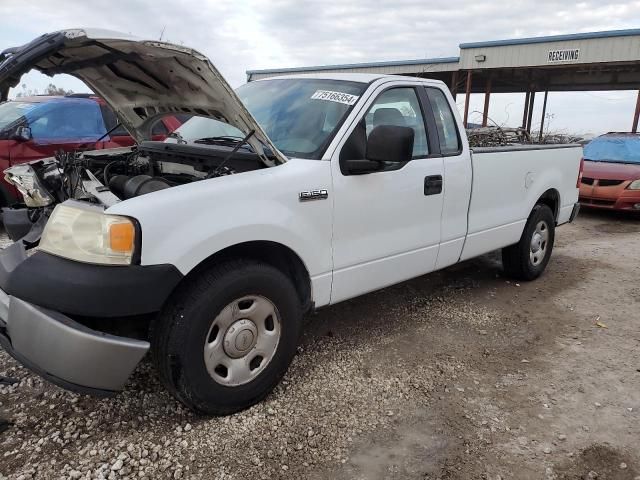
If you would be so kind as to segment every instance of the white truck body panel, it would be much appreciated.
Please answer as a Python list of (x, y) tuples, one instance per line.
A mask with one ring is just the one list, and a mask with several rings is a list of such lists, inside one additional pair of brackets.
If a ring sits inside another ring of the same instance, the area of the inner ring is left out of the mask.
[[(403, 169), (387, 172), (383, 175), (343, 175), (340, 170), (339, 153), (347, 138), (347, 134), (340, 138), (331, 158), (334, 198), (333, 247), (333, 283), (331, 299), (334, 303), (420, 275), (435, 268), (440, 240), (443, 195), (424, 196), (422, 179), (428, 175), (443, 174), (443, 158), (422, 158), (411, 161)], [(351, 131), (356, 123), (369, 108), (378, 95), (387, 89), (397, 86), (421, 85), (420, 81), (395, 80), (391, 77), (375, 83), (367, 92), (366, 97), (350, 115), (350, 121), (345, 122), (347, 132)]]
[[(404, 77), (327, 74), (314, 77), (366, 82), (370, 84), (337, 132), (321, 160), (290, 159), (287, 163), (266, 169), (207, 180), (160, 191), (122, 202), (108, 209), (107, 213), (126, 215), (138, 219), (142, 229), (142, 265), (174, 264), (184, 275), (214, 254), (228, 247), (251, 241), (270, 241), (286, 246), (302, 260), (311, 278), (312, 300), (316, 307), (338, 302), (439, 269), (517, 242), (532, 208), (543, 193), (554, 188), (560, 199), (558, 223), (567, 222), (578, 195), (576, 184), (581, 154), (581, 148), (515, 148), (482, 149), (472, 157), (461, 120), (448, 89), (439, 81)], [(421, 86), (435, 87), (444, 92), (454, 112), (462, 147), (460, 154), (412, 160), (399, 170), (362, 175), (343, 175), (338, 162), (340, 150), (357, 122), (380, 92), (392, 86)], [(438, 195), (423, 195), (424, 177), (436, 174), (443, 175), (443, 192)], [(299, 193), (317, 189), (327, 190), (328, 201), (300, 202)]]
[(298, 197), (301, 190), (331, 187), (330, 162), (292, 159), (280, 166), (229, 176), (210, 179), (157, 192), (125, 201), (111, 207), (109, 213), (132, 216), (139, 221), (142, 231), (142, 265), (173, 264), (185, 275), (205, 259), (228, 247), (251, 241), (271, 241), (288, 247), (302, 259), (311, 278), (314, 300), (319, 306), (330, 303), (332, 260), (332, 203), (327, 201), (300, 202)]
[(457, 155), (444, 157), (443, 162), (444, 173), (443, 204), (441, 227), (441, 241), (436, 265), (436, 269), (444, 268), (459, 262), (467, 233), (469, 204), (472, 193), (472, 183), (473, 177), (469, 157), (469, 147), (462, 120), (455, 105), (455, 101), (446, 87), (443, 91), (452, 109), (460, 136), (461, 152)]
[(568, 219), (572, 208), (578, 199), (578, 191), (576, 187), (576, 175), (581, 155), (581, 147), (555, 148), (529, 146), (523, 147), (480, 149), (472, 154), (473, 170), (473, 190), (469, 211), (468, 237), (462, 256), (463, 260), (516, 243), (519, 239), (528, 216), (536, 202), (548, 189), (557, 190), (559, 197), (559, 213), (558, 224), (565, 223)]

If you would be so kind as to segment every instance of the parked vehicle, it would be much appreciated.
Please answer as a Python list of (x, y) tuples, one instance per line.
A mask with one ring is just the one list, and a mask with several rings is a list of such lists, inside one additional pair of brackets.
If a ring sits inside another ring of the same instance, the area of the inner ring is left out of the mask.
[[(118, 392), (149, 349), (162, 382), (186, 407), (209, 414), (226, 414), (244, 409), (264, 398), (282, 378), (295, 353), (304, 312), (332, 304), (445, 267), (496, 249), (502, 249), (505, 272), (516, 278), (532, 281), (543, 273), (552, 253), (556, 226), (572, 221), (578, 210), (579, 145), (484, 148), (471, 152), (453, 100), (443, 82), (419, 78), (361, 74), (334, 74), (284, 77), (249, 83), (234, 92), (206, 57), (188, 48), (155, 41), (139, 41), (126, 35), (79, 30), (58, 32), (40, 38), (0, 63), (0, 87), (30, 68), (62, 70), (85, 81), (111, 105), (139, 143), (136, 148), (109, 153), (109, 164), (125, 173), (95, 175), (87, 168), (80, 174), (82, 200), (70, 199), (57, 206), (46, 226), (37, 252), (27, 257), (22, 243), (15, 243), (0, 253), (0, 343), (18, 361), (56, 384), (73, 390), (103, 395)], [(149, 124), (163, 111), (179, 111), (223, 121), (236, 129), (210, 138), (205, 119), (200, 142), (149, 142)], [(53, 198), (40, 177), (31, 173), (31, 198), (44, 204)], [(73, 54), (74, 62), (61, 61)]]
[[(23, 203), (2, 209), (5, 229), (12, 241), (22, 240), (27, 248), (33, 248), (37, 246), (46, 223), (55, 206), (70, 198), (90, 198), (92, 194), (85, 192), (85, 184), (91, 184), (91, 180), (82, 182), (82, 178), (101, 178), (107, 186), (111, 178), (117, 183), (124, 175), (133, 173), (133, 164), (126, 161), (132, 150), (114, 149), (109, 151), (99, 150), (68, 152), (60, 151), (53, 157), (14, 166), (4, 170), (5, 181), (17, 188), (23, 195)], [(185, 123), (171, 133), (164, 141), (170, 143), (205, 145), (222, 145), (236, 142), (233, 138), (224, 139), (229, 135), (242, 135), (239, 131), (226, 123), (208, 118), (177, 115), (161, 119), (167, 122), (178, 122), (185, 118)], [(43, 188), (49, 192), (49, 200), (44, 201), (33, 191), (29, 189), (33, 176), (37, 177)], [(152, 138), (156, 140), (166, 136), (154, 134)], [(124, 183), (114, 189), (125, 188)], [(126, 139), (133, 143), (131, 137), (127, 135)], [(216, 141), (211, 141), (215, 137), (221, 137)], [(151, 132), (158, 131), (155, 126)], [(142, 188), (148, 188), (151, 183)]]
[(611, 132), (596, 138), (584, 146), (584, 172), (581, 180), (579, 198), (582, 205), (589, 207), (629, 211), (640, 211), (640, 134)]
[[(117, 127), (116, 116), (103, 100), (93, 95), (75, 94), (67, 96), (40, 96), (24, 97), (0, 104), (0, 170), (3, 171), (11, 166), (43, 158), (50, 157), (60, 150), (66, 151), (122, 147), (134, 145), (134, 140), (123, 127)], [(164, 117), (154, 125), (154, 139), (161, 140), (181, 124), (179, 119), (172, 115)], [(0, 206), (10, 205), (21, 198), (15, 187), (0, 178)]]

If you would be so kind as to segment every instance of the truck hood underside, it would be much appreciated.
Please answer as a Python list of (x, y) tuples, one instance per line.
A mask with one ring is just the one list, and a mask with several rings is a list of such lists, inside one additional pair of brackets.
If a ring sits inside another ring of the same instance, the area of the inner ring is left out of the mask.
[(163, 42), (141, 40), (126, 34), (102, 30), (75, 29), (46, 34), (23, 46), (9, 49), (0, 54), (0, 100), (5, 100), (9, 89), (17, 85), (22, 75), (33, 68), (47, 75), (69, 74), (80, 79), (113, 108), (121, 123), (139, 142), (151, 138), (151, 129), (156, 120), (163, 116), (177, 113), (199, 115), (224, 121), (245, 133), (255, 132), (248, 141), (257, 153), (263, 156), (263, 145), (268, 146), (276, 160), (265, 160), (270, 164), (286, 162), (286, 158), (272, 143), (229, 85), (207, 57), (190, 48)]

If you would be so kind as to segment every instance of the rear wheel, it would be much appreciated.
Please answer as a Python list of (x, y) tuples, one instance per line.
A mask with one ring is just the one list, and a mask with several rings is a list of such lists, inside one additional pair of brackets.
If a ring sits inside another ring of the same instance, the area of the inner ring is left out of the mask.
[(174, 295), (153, 327), (152, 338), (153, 359), (162, 381), (179, 401), (195, 411), (216, 415), (225, 415), (247, 408), (263, 399), (278, 383), (288, 367), (295, 353), (301, 326), (302, 309), (296, 290), (290, 279), (279, 270), (267, 264), (244, 260), (235, 260), (218, 265), (186, 283)]
[(553, 249), (555, 233), (555, 220), (552, 210), (546, 205), (536, 205), (529, 216), (520, 240), (517, 244), (502, 249), (502, 259), (504, 270), (509, 276), (521, 280), (533, 280), (542, 274), (548, 263)]

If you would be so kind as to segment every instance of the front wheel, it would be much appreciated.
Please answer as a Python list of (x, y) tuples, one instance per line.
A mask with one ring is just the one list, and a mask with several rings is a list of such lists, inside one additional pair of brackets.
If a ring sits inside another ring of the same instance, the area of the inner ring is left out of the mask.
[(259, 262), (236, 259), (214, 267), (182, 285), (170, 300), (153, 327), (151, 332), (154, 363), (163, 382), (179, 401), (195, 411), (216, 415), (227, 415), (247, 408), (263, 399), (279, 382), (294, 356), (301, 327), (302, 308), (295, 287), (287, 276), (273, 266)]
[(553, 249), (555, 234), (555, 220), (551, 209), (546, 205), (536, 205), (529, 216), (520, 240), (517, 244), (502, 249), (502, 261), (505, 272), (510, 276), (516, 279), (529, 281), (538, 278), (544, 271), (549, 261)]

